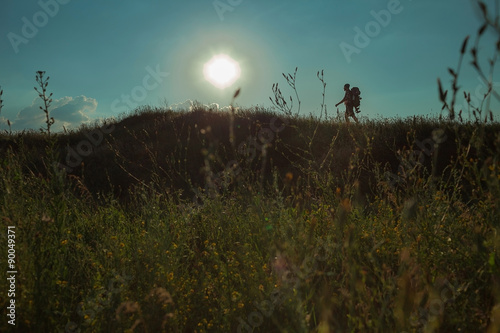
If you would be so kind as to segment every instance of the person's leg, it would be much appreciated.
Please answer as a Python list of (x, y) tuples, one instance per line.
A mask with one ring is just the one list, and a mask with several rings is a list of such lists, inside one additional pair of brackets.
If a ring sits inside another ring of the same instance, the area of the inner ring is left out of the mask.
[(349, 117), (354, 117), (352, 118), (356, 119), (354, 115), (353, 108), (353, 106), (351, 105), (346, 105), (346, 119), (348, 123), (349, 121)]
[(359, 122), (355, 114), (353, 113), (352, 112), (352, 116), (356, 123), (360, 123)]

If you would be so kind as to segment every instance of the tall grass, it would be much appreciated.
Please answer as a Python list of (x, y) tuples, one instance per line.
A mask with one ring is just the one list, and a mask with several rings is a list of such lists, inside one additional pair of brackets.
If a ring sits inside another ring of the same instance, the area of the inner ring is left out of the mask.
[[(55, 155), (42, 149), (38, 134), (2, 136), (1, 228), (16, 224), (17, 290), (17, 324), (14, 329), (2, 320), (1, 328), (27, 332), (106, 332), (132, 330), (138, 332), (320, 332), (369, 331), (378, 332), (429, 331), (496, 331), (500, 291), (498, 262), (500, 173), (498, 123), (478, 127), (431, 119), (381, 120), (349, 125), (307, 117), (287, 117), (284, 131), (274, 133), (274, 138), (259, 140), (259, 131), (269, 127), (275, 114), (264, 110), (244, 110), (234, 116), (236, 153), (230, 148), (229, 115), (205, 110), (182, 113), (145, 109), (118, 122), (105, 141), (72, 172), (54, 166), (54, 157), (64, 163), (65, 147), (75, 146), (92, 127), (74, 133), (56, 134)], [(432, 141), (437, 147), (427, 157), (417, 142)], [(434, 137), (437, 128), (446, 134), (446, 140), (438, 144)], [(226, 162), (232, 159), (238, 162), (238, 169), (227, 169)], [(7, 281), (1, 281), (0, 288), (7, 291)]]

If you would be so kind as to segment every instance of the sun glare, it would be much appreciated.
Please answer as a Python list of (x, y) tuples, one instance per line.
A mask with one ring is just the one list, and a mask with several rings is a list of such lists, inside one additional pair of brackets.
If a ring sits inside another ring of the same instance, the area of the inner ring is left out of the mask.
[(230, 86), (239, 78), (241, 71), (239, 64), (234, 60), (230, 57), (224, 54), (220, 54), (215, 56), (204, 65), (203, 71), (205, 79), (218, 88), (223, 89)]

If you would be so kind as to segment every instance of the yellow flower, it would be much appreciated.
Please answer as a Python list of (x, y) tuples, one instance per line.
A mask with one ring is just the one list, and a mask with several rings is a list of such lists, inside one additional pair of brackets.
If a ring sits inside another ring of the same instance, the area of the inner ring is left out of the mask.
[(259, 286), (259, 290), (262, 291), (264, 291), (264, 287), (261, 283)]
[(244, 303), (240, 302), (238, 304), (238, 308), (243, 308), (244, 307)]
[(68, 242), (68, 240), (63, 240), (61, 243), (61, 245), (66, 245)]
[(82, 234), (77, 234), (77, 239), (81, 239), (83, 237)]
[(125, 245), (122, 241), (120, 244), (120, 248), (121, 246), (122, 248), (126, 246)]

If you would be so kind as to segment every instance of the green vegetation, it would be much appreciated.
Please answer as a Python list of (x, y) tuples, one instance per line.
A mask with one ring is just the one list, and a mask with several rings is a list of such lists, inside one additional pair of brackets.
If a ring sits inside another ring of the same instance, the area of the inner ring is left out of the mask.
[[(357, 125), (308, 117), (280, 117), (268, 110), (257, 109), (226, 113), (204, 110), (200, 107), (190, 113), (144, 108), (121, 120), (65, 133), (42, 133), (4, 134), (1, 138), (0, 220), (4, 231), (10, 225), (16, 226), (16, 330), (20, 332), (122, 332), (239, 332), (323, 332), (369, 331), (373, 332), (498, 331), (500, 319), (500, 235), (500, 124), (460, 123), (421, 118), (367, 121)], [(0, 331), (11, 329), (3, 315)], [(5, 278), (0, 283), (1, 291), (10, 289)], [(7, 250), (7, 238), (1, 237), (0, 247)], [(8, 298), (0, 298), (1, 307), (6, 311)]]
[[(0, 279), (0, 305), (4, 311), (0, 331), (37, 332), (409, 332), (500, 332), (500, 126), (489, 109), (490, 96), (495, 96), (492, 77), (499, 49), (490, 61), (491, 74), (485, 75), (478, 58), (479, 40), (488, 27), (500, 36), (499, 16), (491, 17), (484, 2), (477, 1), (484, 20), (471, 51), (473, 66), (489, 88), (479, 105), (473, 105), (473, 98), (465, 92), (471, 122), (464, 122), (457, 104), (459, 74), (469, 38), (464, 39), (457, 70), (448, 69), (453, 79), (450, 95), (438, 80), (439, 96), (450, 120), (422, 118), (365, 120), (358, 124), (346, 124), (326, 113), (324, 72), (317, 72), (324, 91), (319, 118), (299, 116), (301, 103), (295, 85), (296, 73), (283, 75), (295, 98), (285, 98), (276, 83), (271, 100), (280, 113), (258, 108), (217, 113), (199, 106), (189, 113), (143, 107), (127, 117), (61, 133), (51, 132), (50, 101), (44, 72), (36, 72), (47, 126), (39, 132), (11, 132), (0, 134), (0, 178), (1, 265), (7, 272), (7, 249), (15, 249), (15, 259), (10, 270), (15, 269), (15, 327), (8, 323), (12, 284), (8, 279)], [(15, 248), (12, 239), (2, 235), (15, 229)]]

